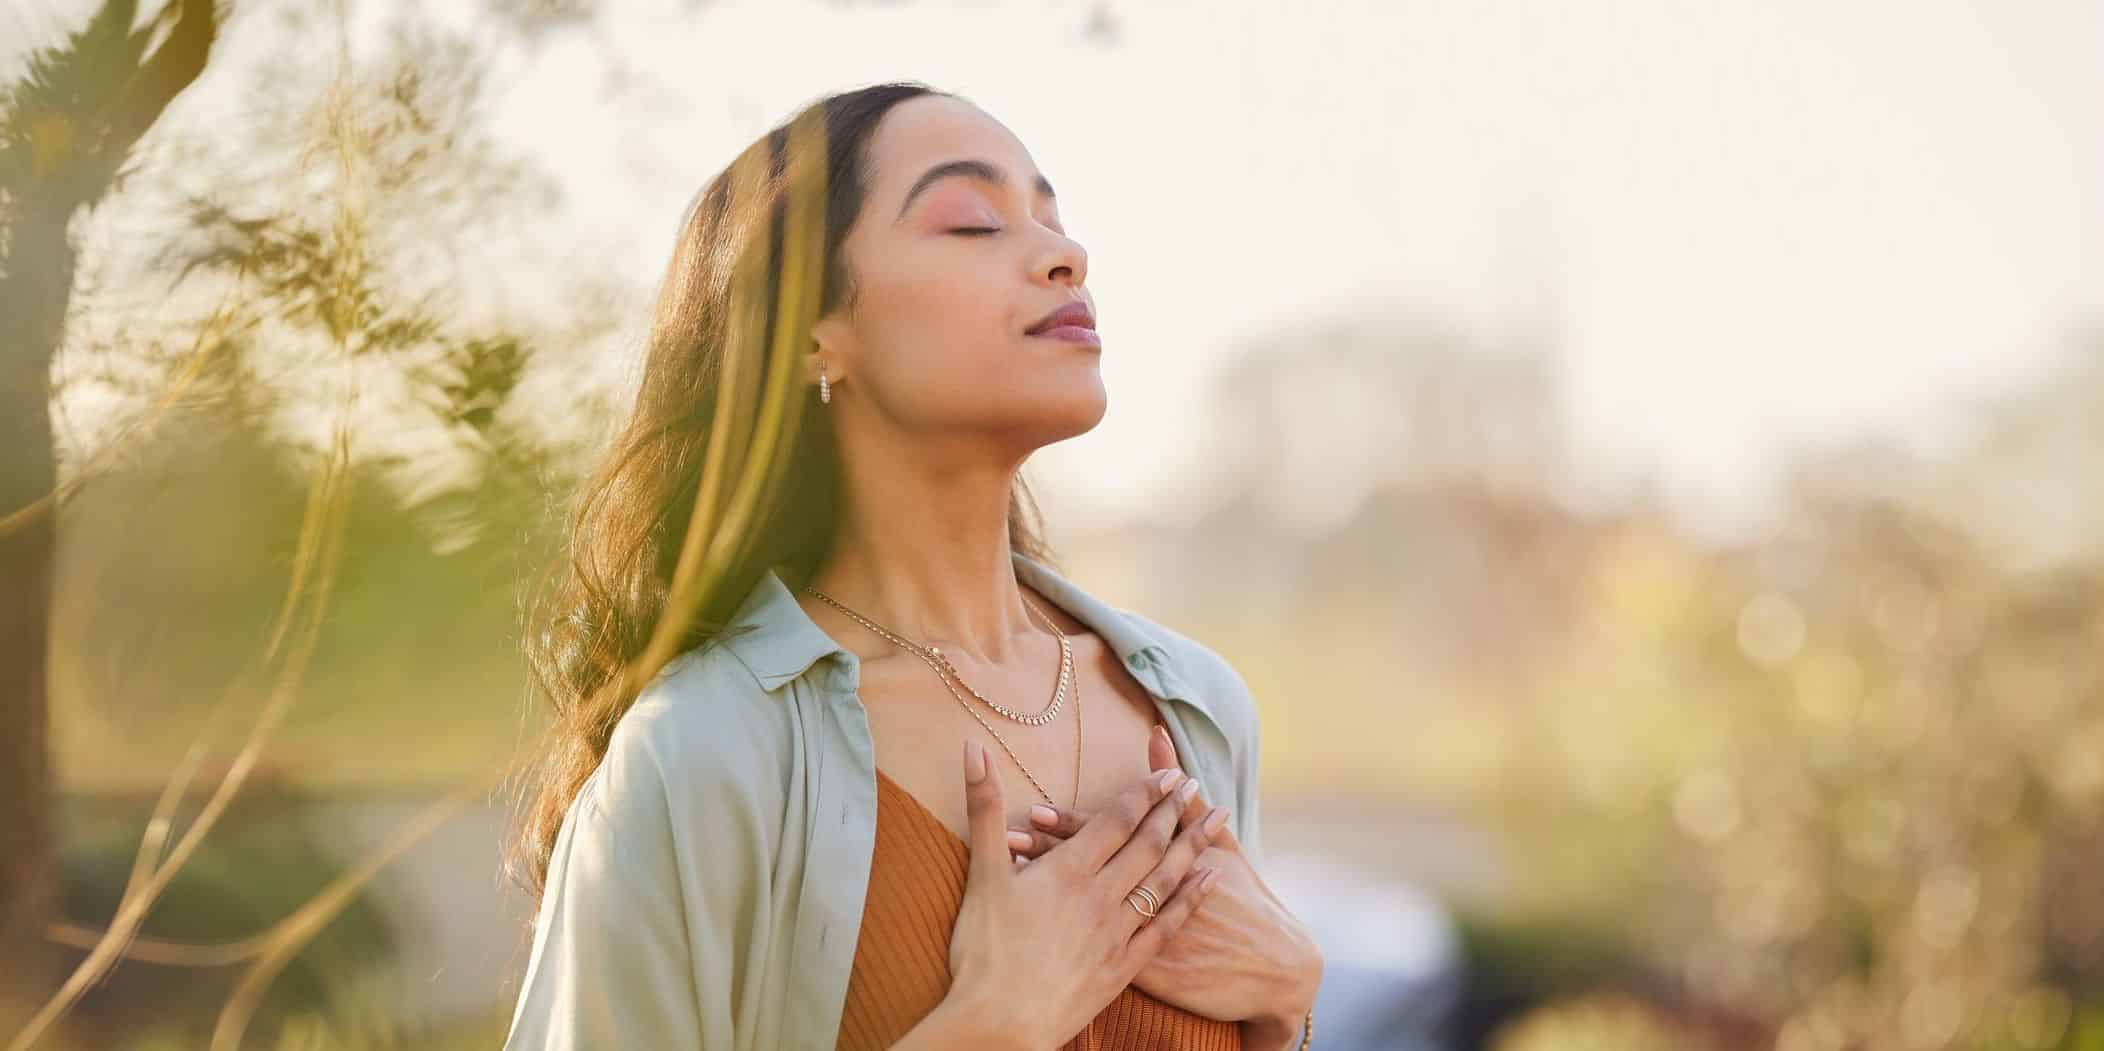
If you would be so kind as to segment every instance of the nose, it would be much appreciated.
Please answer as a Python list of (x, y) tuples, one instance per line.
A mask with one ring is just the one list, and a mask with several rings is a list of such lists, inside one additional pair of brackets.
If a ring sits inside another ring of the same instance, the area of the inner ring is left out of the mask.
[(1082, 284), (1086, 280), (1088, 266), (1086, 250), (1072, 237), (1056, 231), (1051, 231), (1052, 241), (1037, 268), (1038, 273), (1053, 282), (1063, 282), (1074, 285)]

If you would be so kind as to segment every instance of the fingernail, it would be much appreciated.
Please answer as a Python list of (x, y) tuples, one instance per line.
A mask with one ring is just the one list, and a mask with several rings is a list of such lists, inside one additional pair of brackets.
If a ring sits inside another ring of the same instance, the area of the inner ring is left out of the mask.
[(1199, 784), (1195, 779), (1187, 779), (1177, 791), (1178, 803), (1187, 803), (1197, 791)]
[(1209, 868), (1205, 874), (1200, 889), (1206, 891), (1211, 891), (1218, 880), (1220, 871), (1218, 868)]
[(1048, 827), (1055, 825), (1057, 821), (1057, 814), (1053, 809), (1042, 804), (1033, 804), (1029, 811), (1030, 818), (1034, 823)]
[(1028, 849), (1032, 843), (1032, 838), (1029, 834), (1011, 829), (1007, 834), (1008, 843), (1011, 848), (1019, 851)]
[(1227, 807), (1217, 807), (1204, 819), (1203, 826), (1209, 836), (1217, 833), (1224, 824), (1228, 816)]
[(975, 741), (965, 740), (965, 772), (968, 783), (978, 784), (986, 777), (986, 769), (983, 751)]
[(1182, 775), (1180, 771), (1173, 768), (1162, 771), (1156, 778), (1158, 790), (1165, 793), (1174, 787)]

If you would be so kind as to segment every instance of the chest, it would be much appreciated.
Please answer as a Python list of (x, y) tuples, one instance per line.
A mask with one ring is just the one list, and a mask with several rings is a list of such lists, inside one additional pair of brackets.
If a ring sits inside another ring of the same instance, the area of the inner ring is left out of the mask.
[[(987, 747), (993, 773), (1001, 778), (1008, 825), (1026, 826), (1028, 808), (1049, 794), (1058, 806), (1090, 812), (1101, 808), (1151, 769), (1147, 739), (1160, 718), (1155, 697), (1130, 674), (1109, 648), (1094, 634), (1074, 634), (1074, 674), (1068, 696), (1056, 717), (1040, 727), (1013, 721), (988, 707), (960, 682), (940, 676), (926, 663), (907, 654), (864, 663), (859, 693), (870, 724), (878, 768), (960, 838), (968, 838), (962, 774), (962, 743), (969, 738)], [(968, 685), (993, 701), (1026, 714), (1042, 711), (1052, 700), (1058, 674), (1057, 658), (1049, 654), (1038, 665), (972, 678)]]

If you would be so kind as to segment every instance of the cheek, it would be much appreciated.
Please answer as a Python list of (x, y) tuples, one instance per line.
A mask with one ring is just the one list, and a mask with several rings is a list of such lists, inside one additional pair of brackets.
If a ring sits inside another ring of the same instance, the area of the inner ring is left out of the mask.
[(987, 339), (986, 305), (952, 287), (934, 281), (892, 286), (881, 316), (869, 318), (867, 354), (860, 369), (865, 392), (887, 407), (887, 413), (903, 419), (953, 418), (968, 405), (984, 401), (989, 387), (1001, 382), (1003, 348)]
[(997, 285), (985, 267), (966, 268), (954, 267), (930, 272), (897, 288), (896, 311), (890, 314), (890, 341), (901, 360), (919, 368), (967, 371), (978, 365), (995, 365), (1012, 356), (1021, 340), (1021, 322), (1012, 321), (1009, 304), (1012, 292)]

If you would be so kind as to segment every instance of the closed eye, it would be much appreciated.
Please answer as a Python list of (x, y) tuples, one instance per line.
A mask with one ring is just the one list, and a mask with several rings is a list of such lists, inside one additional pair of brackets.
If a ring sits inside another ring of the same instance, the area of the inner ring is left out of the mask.
[(999, 228), (987, 227), (967, 227), (963, 228), (955, 228), (948, 232), (955, 234), (982, 235), (1000, 232)]

